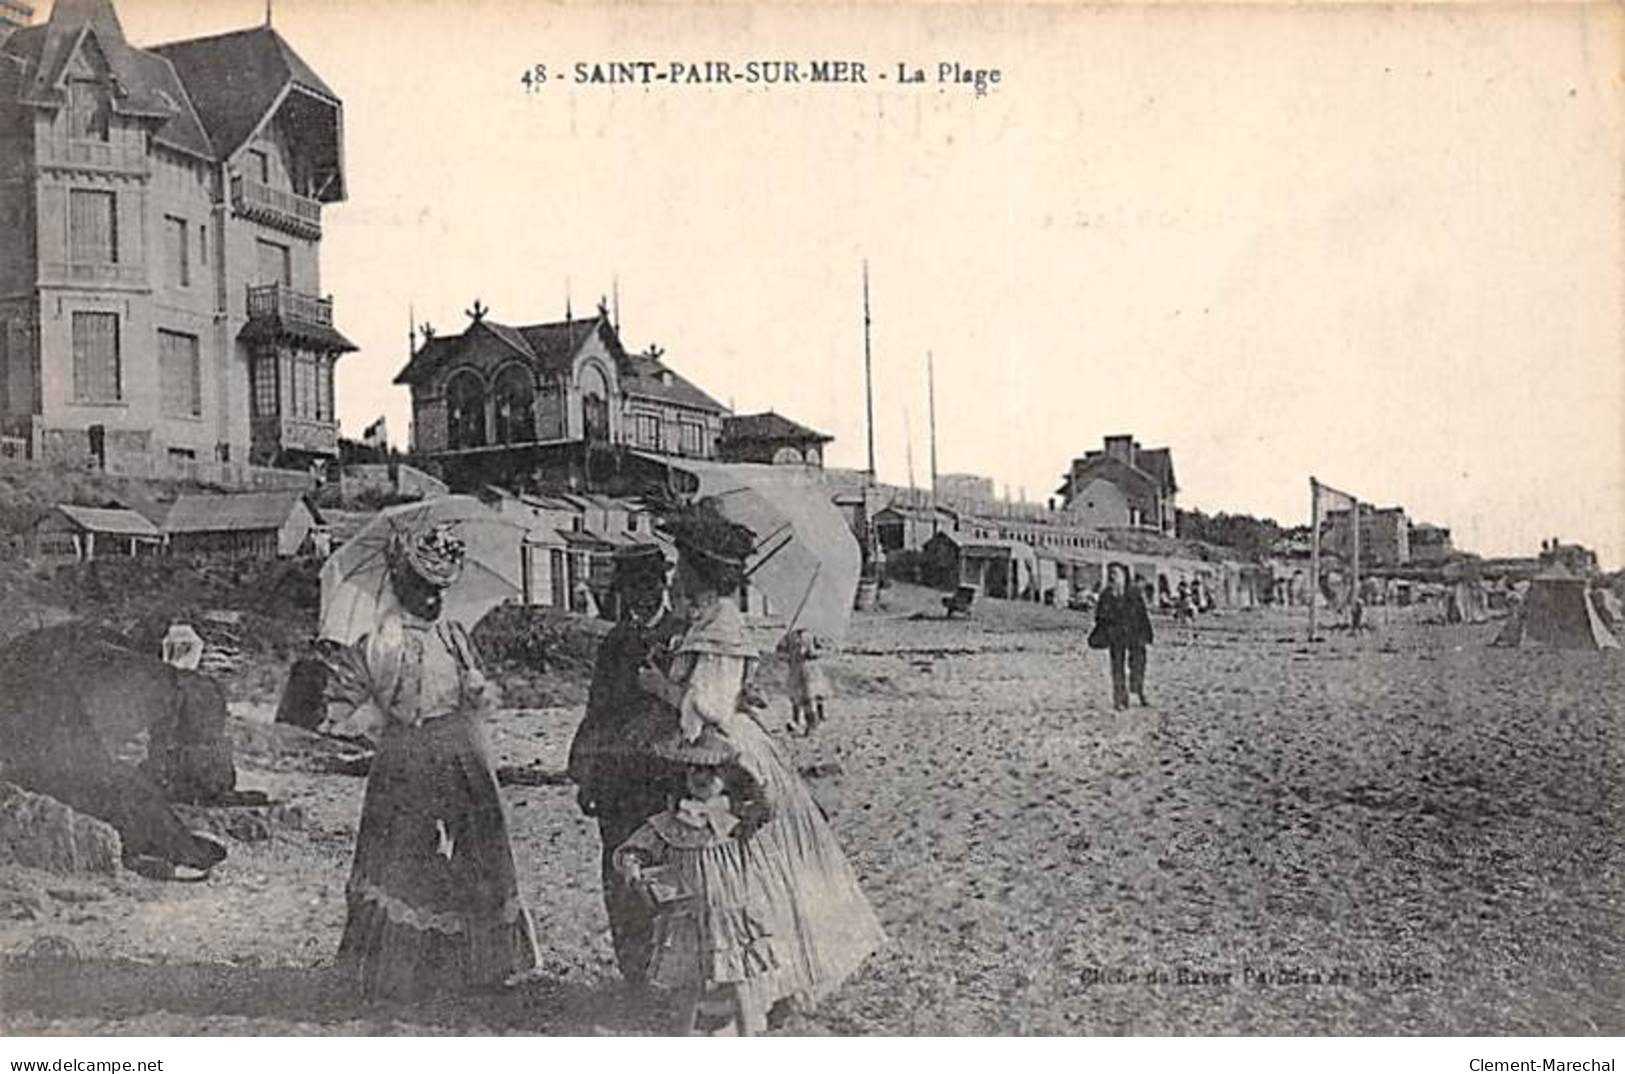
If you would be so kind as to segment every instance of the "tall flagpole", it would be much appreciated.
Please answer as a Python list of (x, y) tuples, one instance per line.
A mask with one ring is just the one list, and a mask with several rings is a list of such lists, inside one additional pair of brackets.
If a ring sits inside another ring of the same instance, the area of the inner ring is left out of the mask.
[(869, 484), (873, 484), (876, 477), (872, 377), (871, 326), (868, 274), (868, 264), (866, 258), (863, 263), (863, 312), (867, 427), (867, 451)]
[(1319, 484), (1315, 477), (1310, 477), (1311, 495), (1311, 527), (1312, 535), (1311, 558), (1309, 629), (1309, 640), (1316, 640), (1316, 610), (1320, 585), (1320, 540), (1321, 518)]
[(934, 395), (934, 358), (932, 352), (928, 351), (928, 389), (930, 436), (930, 474), (931, 480), (930, 489), (933, 504), (936, 498), (938, 481)]
[(912, 458), (912, 436), (908, 408), (904, 409), (906, 462), (909, 487), (912, 493), (917, 489)]

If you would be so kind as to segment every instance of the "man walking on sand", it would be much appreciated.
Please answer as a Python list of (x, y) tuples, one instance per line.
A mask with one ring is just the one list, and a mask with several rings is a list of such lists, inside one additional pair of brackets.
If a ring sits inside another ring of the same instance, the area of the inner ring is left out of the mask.
[(1095, 624), (1089, 639), (1090, 647), (1109, 649), (1114, 706), (1118, 711), (1128, 708), (1130, 692), (1137, 696), (1142, 705), (1148, 705), (1144, 685), (1147, 657), (1146, 647), (1154, 640), (1146, 603), (1136, 587), (1128, 584), (1126, 569), (1119, 563), (1109, 567), (1107, 588), (1101, 593), (1095, 614)]

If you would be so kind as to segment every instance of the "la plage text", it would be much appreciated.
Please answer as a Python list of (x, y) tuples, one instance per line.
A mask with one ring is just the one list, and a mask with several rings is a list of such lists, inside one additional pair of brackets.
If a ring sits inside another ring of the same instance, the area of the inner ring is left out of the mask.
[[(639, 60), (592, 62), (575, 62), (563, 76), (574, 85), (733, 85), (758, 86), (815, 84), (862, 85), (885, 83), (963, 87), (982, 97), (1003, 81), (1001, 69), (956, 61), (942, 61), (927, 65), (905, 62), (876, 65), (863, 60), (825, 60), (669, 61)], [(546, 84), (552, 75), (545, 65), (539, 64), (522, 79), (530, 90)]]

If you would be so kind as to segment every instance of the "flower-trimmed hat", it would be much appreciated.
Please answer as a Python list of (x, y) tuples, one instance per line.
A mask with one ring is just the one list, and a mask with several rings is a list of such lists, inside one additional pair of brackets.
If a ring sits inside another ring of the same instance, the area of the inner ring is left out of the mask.
[(403, 529), (393, 534), (386, 549), (386, 562), (392, 575), (408, 574), (437, 589), (449, 588), (460, 576), (466, 552), (464, 542), (457, 537), (451, 524), (445, 523), (419, 530)]

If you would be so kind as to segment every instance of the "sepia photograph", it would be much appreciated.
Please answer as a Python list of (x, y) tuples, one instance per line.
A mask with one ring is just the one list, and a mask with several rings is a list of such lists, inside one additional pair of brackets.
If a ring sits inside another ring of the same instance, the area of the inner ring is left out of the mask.
[(1476, 1070), (1612, 1070), (1625, 1012), (1625, 9), (1618, 4), (393, 0), (0, 0), (0, 1037), (379, 1037), (1550, 1038), (1547, 1051), (1475, 1052)]

